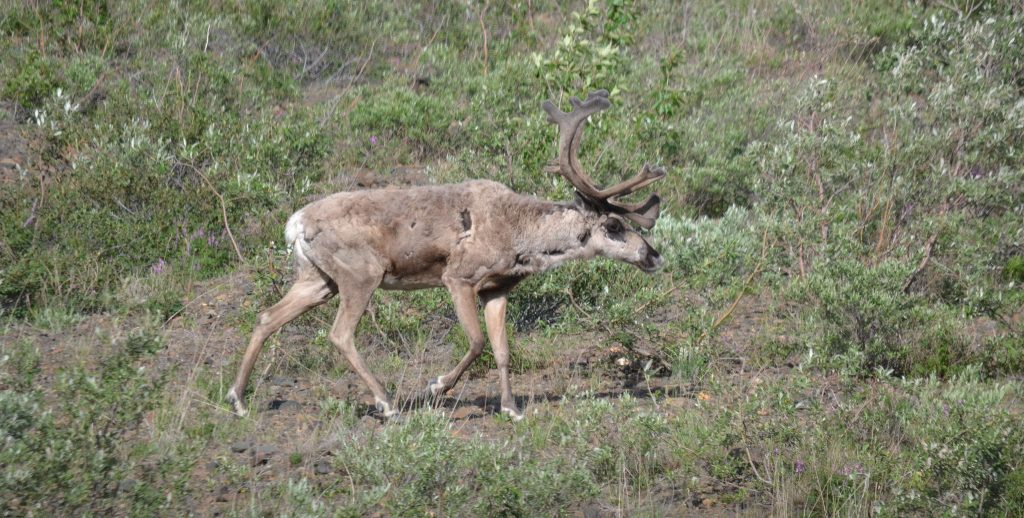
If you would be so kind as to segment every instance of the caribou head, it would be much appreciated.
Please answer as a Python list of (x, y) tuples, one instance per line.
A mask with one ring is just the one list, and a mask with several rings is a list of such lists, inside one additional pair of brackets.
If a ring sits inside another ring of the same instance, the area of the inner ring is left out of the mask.
[(625, 222), (629, 221), (644, 229), (651, 229), (659, 215), (660, 197), (653, 193), (644, 202), (632, 204), (618, 200), (666, 176), (664, 168), (644, 164), (639, 174), (632, 178), (604, 189), (599, 189), (580, 164), (578, 154), (585, 123), (591, 115), (609, 108), (608, 91), (598, 90), (590, 93), (584, 102), (575, 97), (569, 98), (573, 108), (569, 113), (559, 110), (550, 99), (542, 104), (548, 115), (548, 121), (559, 127), (558, 156), (546, 168), (547, 172), (561, 174), (575, 188), (578, 206), (599, 216), (594, 234), (597, 239), (595, 248), (600, 255), (629, 263), (649, 273), (660, 267), (663, 261), (660, 256), (639, 233), (631, 229)]

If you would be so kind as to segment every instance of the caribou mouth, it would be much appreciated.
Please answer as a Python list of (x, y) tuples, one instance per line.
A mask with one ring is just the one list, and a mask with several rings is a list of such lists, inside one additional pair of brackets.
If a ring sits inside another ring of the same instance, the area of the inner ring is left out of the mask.
[(652, 251), (652, 253), (647, 255), (643, 261), (634, 264), (645, 273), (652, 274), (661, 268), (664, 263), (664, 259), (655, 252)]

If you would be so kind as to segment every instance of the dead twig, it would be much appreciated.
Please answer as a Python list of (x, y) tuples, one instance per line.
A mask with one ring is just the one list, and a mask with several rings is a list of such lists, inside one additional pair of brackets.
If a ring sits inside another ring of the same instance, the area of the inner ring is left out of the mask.
[(484, 17), (489, 7), (489, 3), (486, 0), (483, 7), (478, 14), (479, 21), (483, 35), (483, 60), (484, 68), (483, 75), (488, 76), (488, 33), (484, 21)]
[[(583, 308), (575, 299), (571, 288), (567, 288), (566, 293), (569, 299), (572, 306), (589, 320), (593, 320), (590, 312)], [(597, 322), (602, 325), (609, 334), (611, 334), (611, 330), (602, 322)]]
[[(742, 299), (753, 280), (761, 271), (766, 258), (769, 247), (768, 240), (768, 229), (766, 228), (763, 234), (762, 246), (762, 250), (759, 261), (755, 268), (748, 276), (745, 280), (737, 296), (730, 305), (713, 323), (710, 327), (704, 330), (698, 340), (698, 343), (702, 342), (727, 319), (731, 315)], [(773, 240), (772, 245), (775, 245)]]
[(808, 158), (808, 170), (817, 187), (820, 213), (821, 218), (820, 227), (820, 231), (823, 245), (827, 244), (829, 233), (829, 224), (828, 213), (832, 199), (827, 199), (825, 195), (825, 190), (822, 178), (818, 168), (817, 157)]
[(938, 231), (937, 231), (931, 235), (927, 241), (924, 248), (924, 255), (916, 268), (903, 284), (902, 289), (903, 293), (908, 294), (911, 286), (918, 276), (927, 266), (931, 258), (934, 245), (938, 237)]
[(448, 17), (446, 14), (442, 19), (441, 23), (439, 24), (427, 42), (422, 48), (410, 68), (414, 73), (418, 73), (419, 65), (423, 56), (432, 45), (439, 33), (448, 23)]
[(659, 295), (653, 298), (642, 304), (634, 310), (634, 315), (639, 314), (643, 312), (650, 304), (657, 300), (660, 300), (670, 295), (678, 290), (681, 284), (673, 284), (670, 288)]
[(741, 422), (744, 436), (743, 447), (745, 453), (749, 464), (756, 478), (763, 483), (770, 487), (774, 486), (773, 482), (770, 481), (763, 477), (758, 470), (747, 445), (747, 426), (746, 419), (741, 418)]
[(242, 254), (229, 224), (226, 208), (226, 204), (222, 195), (215, 187), (208, 177), (200, 170), (191, 164), (179, 161), (177, 162), (189, 168), (199, 176), (210, 190), (217, 198), (219, 202), (221, 210), (224, 228), (232, 244), (237, 257), (242, 264), (246, 264), (246, 260)]
[[(918, 265), (904, 283), (902, 288), (903, 294), (908, 294), (911, 286), (923, 270), (927, 267), (932, 256), (934, 246), (942, 229), (940, 224), (939, 228), (934, 231), (925, 243), (924, 254)], [(946, 203), (943, 206), (939, 214), (939, 218), (944, 217), (950, 204)]]

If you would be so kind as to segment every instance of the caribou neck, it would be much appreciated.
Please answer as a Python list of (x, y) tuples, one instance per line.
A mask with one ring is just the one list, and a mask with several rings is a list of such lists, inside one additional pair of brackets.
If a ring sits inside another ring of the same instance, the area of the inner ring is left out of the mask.
[(516, 265), (517, 273), (530, 274), (543, 272), (570, 260), (589, 259), (596, 254), (587, 246), (590, 238), (591, 216), (572, 205), (551, 203), (543, 213), (526, 219), (519, 227), (520, 231), (515, 239)]

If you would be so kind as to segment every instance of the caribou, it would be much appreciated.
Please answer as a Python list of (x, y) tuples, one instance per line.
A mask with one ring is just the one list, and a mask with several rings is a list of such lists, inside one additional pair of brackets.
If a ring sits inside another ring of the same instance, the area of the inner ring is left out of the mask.
[(374, 396), (376, 410), (386, 417), (394, 416), (399, 410), (355, 347), (354, 333), (375, 289), (406, 290), (445, 287), (451, 295), (459, 322), (471, 347), (452, 370), (429, 382), (421, 397), (435, 399), (452, 389), (472, 362), (481, 354), (486, 340), (478, 319), (476, 298), (482, 303), (486, 328), (499, 374), (500, 411), (517, 420), (523, 417), (513, 397), (509, 373), (509, 351), (505, 320), (508, 294), (521, 280), (569, 261), (604, 257), (628, 263), (650, 274), (660, 267), (664, 260), (635, 227), (651, 230), (659, 214), (660, 197), (654, 193), (638, 204), (620, 199), (667, 175), (664, 169), (645, 164), (635, 177), (600, 190), (579, 163), (578, 152), (585, 124), (591, 115), (610, 107), (607, 90), (591, 91), (585, 101), (571, 97), (572, 110), (564, 113), (549, 100), (542, 104), (550, 122), (558, 125), (558, 156), (544, 170), (564, 176), (576, 190), (574, 202), (555, 202), (517, 193), (494, 181), (473, 180), (458, 184), (392, 188), (336, 193), (304, 206), (288, 219), (284, 234), (294, 256), (295, 281), (281, 300), (259, 315), (234, 382), (225, 398), (237, 414), (245, 416), (244, 391), (261, 348), (268, 337), (287, 323), (340, 293), (341, 297), (329, 337)]

